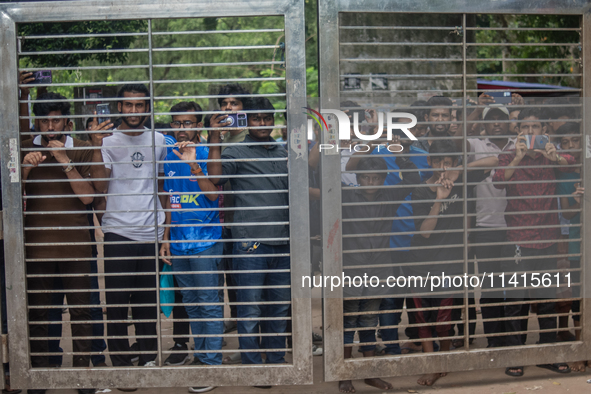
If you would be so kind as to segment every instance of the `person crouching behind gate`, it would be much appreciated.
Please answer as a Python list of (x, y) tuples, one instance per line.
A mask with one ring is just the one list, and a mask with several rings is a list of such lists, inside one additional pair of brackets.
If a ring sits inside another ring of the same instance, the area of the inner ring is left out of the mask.
[[(34, 138), (23, 141), (23, 162), (22, 177), (27, 198), (27, 212), (41, 212), (45, 214), (25, 215), (27, 271), (27, 275), (46, 275), (28, 278), (28, 290), (35, 292), (28, 293), (31, 353), (48, 353), (48, 343), (47, 339), (35, 340), (35, 337), (48, 337), (48, 325), (44, 323), (48, 320), (48, 310), (44, 307), (51, 305), (54, 277), (48, 276), (59, 272), (66, 293), (70, 316), (73, 345), (73, 367), (88, 367), (90, 359), (92, 328), (90, 323), (76, 323), (91, 320), (90, 309), (78, 305), (89, 306), (91, 285), (89, 276), (91, 272), (90, 261), (92, 257), (89, 232), (66, 228), (88, 226), (85, 206), (92, 203), (95, 189), (91, 176), (93, 153), (89, 143), (66, 135), (70, 105), (64, 96), (54, 93), (47, 93), (39, 97), (33, 107), (34, 114), (38, 117), (48, 117), (35, 120), (35, 129), (42, 133)], [(31, 356), (32, 368), (49, 368), (48, 355)], [(79, 389), (79, 393), (94, 393), (94, 389)], [(41, 394), (46, 392), (42, 390), (29, 390), (29, 393)], [(42, 230), (43, 227), (61, 228), (59, 230)], [(65, 247), (62, 242), (69, 242)], [(41, 243), (46, 246), (35, 245)]]
[[(164, 170), (165, 175), (164, 190), (170, 194), (166, 204), (166, 224), (173, 227), (166, 227), (160, 253), (165, 263), (172, 265), (189, 318), (194, 319), (190, 324), (195, 343), (195, 357), (192, 365), (221, 365), (223, 354), (214, 352), (222, 349), (223, 320), (223, 311), (216, 288), (220, 284), (218, 270), (223, 252), (223, 244), (219, 241), (222, 236), (222, 227), (214, 225), (220, 223), (218, 207), (218, 188), (207, 177), (207, 169), (206, 160), (210, 149), (204, 146), (195, 146), (200, 144), (200, 131), (191, 129), (202, 127), (202, 115), (193, 111), (202, 111), (198, 104), (182, 102), (174, 106), (170, 112), (180, 112), (171, 118), (177, 142), (173, 151), (167, 155)], [(189, 392), (205, 392), (214, 387), (191, 387)], [(202, 335), (217, 335), (221, 336), (200, 337)], [(187, 274), (194, 271), (199, 274)]]
[[(364, 250), (360, 253), (343, 253), (344, 274), (352, 278), (358, 276), (376, 277), (383, 281), (393, 274), (392, 268), (384, 268), (383, 264), (390, 264), (392, 258), (389, 249), (392, 220), (395, 216), (400, 204), (420, 181), (416, 165), (408, 158), (397, 154), (396, 163), (401, 170), (415, 170), (404, 173), (403, 179), (397, 188), (382, 188), (387, 175), (388, 168), (385, 160), (380, 157), (365, 157), (357, 162), (358, 152), (351, 157), (353, 169), (358, 172), (356, 177), (359, 188), (342, 190), (342, 204), (349, 204), (343, 207), (342, 213), (343, 221), (343, 250)], [(378, 312), (382, 298), (392, 290), (385, 286), (369, 286), (357, 287), (343, 283), (344, 337), (344, 358), (352, 358), (352, 345), (355, 332), (353, 329), (358, 328), (360, 343), (364, 357), (375, 357), (376, 343), (375, 331), (378, 321)], [(391, 384), (379, 378), (367, 378), (364, 382), (381, 390), (388, 390), (394, 388)], [(343, 393), (354, 393), (355, 389), (351, 381), (339, 381), (339, 391)], [(379, 263), (379, 268), (371, 266), (364, 268), (347, 268), (347, 266), (358, 266)], [(363, 315), (351, 315), (356, 312), (363, 312)], [(375, 310), (376, 314), (364, 314)]]

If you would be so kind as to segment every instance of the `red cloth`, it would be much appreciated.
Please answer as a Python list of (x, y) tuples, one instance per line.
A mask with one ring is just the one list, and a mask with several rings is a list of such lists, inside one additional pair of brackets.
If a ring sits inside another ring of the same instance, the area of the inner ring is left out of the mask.
[[(557, 165), (539, 153), (533, 158), (526, 154), (517, 167), (538, 166), (540, 168), (516, 168), (511, 178), (505, 184), (505, 167), (509, 166), (515, 157), (515, 152), (499, 155), (499, 167), (493, 177), (494, 186), (500, 189), (505, 188), (507, 197), (533, 197), (522, 199), (509, 199), (505, 213), (557, 210), (557, 198), (535, 198), (535, 196), (555, 196), (556, 184), (547, 182), (556, 180), (555, 171), (572, 172), (575, 168), (565, 168)], [(560, 236), (560, 227), (557, 211), (548, 213), (518, 214), (506, 214), (505, 218), (508, 228), (506, 240), (525, 248), (543, 249), (553, 245)], [(569, 155), (561, 154), (567, 161), (569, 165), (575, 164), (574, 158)], [(542, 241), (545, 240), (552, 240), (551, 242), (530, 244), (522, 242), (531, 241)], [(511, 227), (517, 227), (526, 226), (530, 228), (512, 230)], [(538, 226), (548, 226), (555, 225), (555, 227), (547, 228), (542, 228)], [(535, 183), (522, 183), (527, 181), (538, 181)]]

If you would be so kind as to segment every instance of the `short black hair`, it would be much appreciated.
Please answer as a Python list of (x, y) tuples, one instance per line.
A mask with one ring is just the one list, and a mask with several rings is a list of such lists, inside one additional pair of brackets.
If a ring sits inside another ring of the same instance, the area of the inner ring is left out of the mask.
[(424, 119), (425, 115), (428, 115), (430, 110), (424, 108), (420, 108), (414, 109), (411, 107), (425, 107), (429, 105), (427, 101), (421, 100), (417, 100), (410, 105), (411, 109), (407, 112), (414, 114), (417, 119), (417, 123), (424, 122)]
[[(389, 170), (388, 169), (386, 162), (383, 158), (379, 157), (367, 157), (360, 159), (360, 160), (356, 170), (359, 171), (374, 171), (385, 178), (388, 175), (385, 171)], [(357, 176), (363, 175), (363, 173), (356, 173)]]
[[(440, 96), (432, 96), (427, 102), (427, 106), (444, 106), (449, 107), (453, 106), (453, 102), (448, 97)], [(427, 115), (429, 115), (431, 110), (432, 109), (428, 109)], [(452, 108), (447, 108), (450, 112), (451, 115)]]
[(89, 128), (89, 124), (93, 121), (93, 118), (91, 117), (89, 118), (88, 118), (85, 124), (85, 129), (88, 129)]
[[(201, 122), (202, 118), (203, 118), (203, 114), (201, 114), (202, 110), (201, 106), (195, 102), (180, 102), (172, 107), (169, 112), (181, 113), (185, 113), (198, 112), (195, 114), (197, 121), (197, 123)], [(175, 115), (170, 115), (173, 116)]]
[[(150, 106), (150, 102), (149, 97), (150, 97), (150, 93), (147, 87), (143, 84), (125, 84), (119, 89), (117, 97), (119, 98), (123, 98), (125, 92), (132, 93), (142, 93), (149, 99), (145, 100), (146, 104), (149, 110)], [(122, 102), (122, 99), (117, 102)]]
[(143, 84), (126, 84), (122, 86), (118, 92), (118, 96), (119, 98), (124, 97), (124, 93), (126, 92), (131, 93), (143, 93), (146, 97), (150, 97), (150, 93), (147, 87)]
[[(47, 92), (38, 97), (36, 101), (33, 106), (33, 113), (37, 116), (48, 116), (50, 112), (59, 111), (64, 116), (69, 116), (71, 106), (66, 97), (65, 97), (60, 94), (52, 92)], [(52, 101), (50, 102), (38, 102), (40, 101)]]
[(528, 107), (521, 110), (518, 116), (518, 120), (524, 120), (525, 118), (534, 117), (538, 119), (544, 126), (545, 122), (546, 119), (545, 119), (540, 108), (530, 107)]
[(556, 135), (568, 135), (572, 134), (579, 135), (580, 133), (580, 126), (578, 123), (572, 122), (567, 122), (558, 128), (555, 132)]
[[(218, 103), (221, 108), (223, 100), (229, 96), (238, 95), (250, 95), (250, 92), (242, 86), (238, 84), (228, 84), (221, 87), (217, 95), (224, 97), (218, 97)], [(238, 97), (237, 99), (241, 101), (243, 105), (243, 107), (247, 107), (249, 99), (248, 97)]]
[(436, 140), (432, 142), (429, 148), (429, 154), (437, 154), (439, 155), (431, 158), (432, 159), (442, 159), (445, 157), (450, 157), (454, 160), (458, 160), (459, 152), (454, 142), (449, 140)]
[(248, 110), (275, 110), (275, 108), (271, 102), (270, 101), (270, 100), (264, 97), (257, 97), (250, 100), (247, 107), (244, 107)]

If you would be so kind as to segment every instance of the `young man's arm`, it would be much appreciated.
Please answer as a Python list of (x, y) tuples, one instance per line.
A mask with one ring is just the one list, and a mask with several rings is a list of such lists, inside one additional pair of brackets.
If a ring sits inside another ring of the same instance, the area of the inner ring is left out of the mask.
[[(427, 218), (423, 219), (419, 226), (416, 227), (422, 232), (421, 236), (429, 239), (431, 234), (435, 229), (438, 222), (442, 202), (449, 196), (453, 187), (453, 183), (451, 180), (444, 178), (444, 174), (442, 174), (439, 180), (435, 184), (437, 187), (436, 200), (430, 208), (427, 214)], [(421, 216), (425, 215), (425, 209), (419, 211), (414, 215)], [(412, 211), (415, 212), (414, 206)], [(413, 199), (415, 197), (413, 192)]]
[[(503, 157), (499, 158), (500, 164), (507, 167), (514, 167), (512, 168), (507, 168), (502, 171), (503, 176), (502, 180), (507, 181), (511, 179), (516, 169), (515, 167), (518, 166), (521, 161), (525, 155), (527, 151), (526, 139), (521, 133), (517, 138), (515, 145), (515, 155), (510, 163), (506, 163), (507, 160), (503, 160)], [(505, 186), (499, 187), (496, 184), (495, 187), (499, 188), (503, 188)], [(495, 180), (497, 175), (495, 174)]]
[[(214, 184), (217, 185), (221, 183), (222, 169), (221, 156), (221, 146), (217, 145), (215, 146), (209, 146), (209, 150), (207, 167), (207, 171), (210, 177), (210, 181)], [(220, 132), (219, 130), (211, 130), (210, 144), (221, 144)]]
[(170, 240), (170, 233), (171, 215), (170, 208), (171, 210), (170, 198), (167, 198), (165, 205), (163, 205), (167, 211), (165, 212), (166, 216), (165, 221), (165, 225), (166, 225), (160, 250), (160, 255), (163, 262), (169, 265), (173, 265), (172, 264), (171, 260), (166, 257), (171, 256), (170, 249), (170, 245), (168, 241)]
[(396, 159), (396, 163), (400, 170), (412, 170), (414, 171), (400, 172), (401, 182), (397, 183), (398, 188), (390, 189), (392, 194), (391, 199), (395, 201), (400, 201), (405, 199), (421, 181), (421, 176), (415, 164), (408, 158), (397, 156)]
[[(193, 142), (185, 141), (186, 142), (177, 143), (179, 150), (173, 150), (174, 154), (181, 160), (185, 162), (190, 166), (192, 175), (198, 176), (197, 181), (202, 192), (218, 192), (218, 188), (210, 179), (206, 178), (199, 163), (196, 162), (196, 146), (189, 146)], [(218, 197), (218, 193), (209, 193), (205, 196), (211, 201), (216, 201)]]
[[(571, 195), (565, 194), (561, 195), (560, 198), (561, 208), (564, 210), (580, 210), (581, 206), (580, 203), (582, 198), (584, 194), (584, 188), (580, 187), (580, 183), (577, 183), (574, 191)], [(569, 220), (579, 214), (579, 212), (569, 212), (563, 211), (562, 214), (565, 219)], [(564, 189), (571, 186), (569, 184), (558, 184), (557, 190), (560, 194), (560, 189)], [(571, 198), (574, 199), (574, 203), (571, 206), (570, 202)]]
[(106, 178), (110, 178), (110, 170), (105, 167), (102, 153), (103, 139), (113, 134), (105, 132), (113, 127), (113, 124), (108, 120), (99, 124), (95, 117), (91, 123), (90, 135), (89, 135), (91, 144), (95, 148), (93, 151), (92, 162), (97, 163), (103, 163), (101, 164), (95, 164), (91, 166), (91, 177), (93, 180), (93, 185), (98, 193), (107, 193), (109, 182)]
[[(63, 150), (64, 146), (62, 142), (55, 140), (50, 140), (47, 147), (57, 161), (62, 164), (62, 170), (70, 181), (70, 185), (73, 191), (84, 205), (92, 204), (94, 197), (84, 195), (91, 195), (95, 194), (95, 190), (90, 180), (90, 169), (88, 169), (88, 173), (80, 174), (72, 161), (68, 156), (67, 151)], [(92, 152), (88, 151), (88, 153), (84, 155), (85, 162), (90, 162), (92, 159)]]

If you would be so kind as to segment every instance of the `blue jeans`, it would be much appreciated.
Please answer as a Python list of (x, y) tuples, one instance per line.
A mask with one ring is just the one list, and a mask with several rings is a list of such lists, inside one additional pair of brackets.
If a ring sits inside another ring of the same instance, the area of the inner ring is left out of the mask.
[[(209, 365), (220, 365), (222, 361), (222, 353), (200, 353), (199, 351), (221, 350), (224, 325), (222, 320), (223, 316), (223, 309), (221, 305), (184, 305), (190, 319), (200, 319), (200, 321), (191, 321), (190, 324), (195, 343), (195, 356), (202, 362)], [(184, 288), (211, 287), (217, 287), (219, 283), (219, 273), (208, 273), (206, 274), (174, 274), (180, 288), (184, 304), (209, 303), (220, 303), (218, 291), (214, 289), (208, 290), (188, 290)], [(172, 260), (174, 272), (190, 271), (195, 272), (204, 271), (217, 271), (221, 258), (208, 256), (221, 256), (223, 252), (223, 243), (217, 243), (211, 247), (195, 255)], [(219, 333), (220, 337), (200, 337), (200, 335), (211, 335)]]
[[(288, 317), (290, 303), (267, 305), (260, 305), (264, 302), (273, 301), (290, 301), (290, 288), (273, 288), (263, 289), (262, 286), (290, 286), (290, 272), (266, 273), (256, 273), (240, 273), (235, 276), (239, 287), (250, 286), (254, 288), (238, 288), (237, 293), (237, 300), (240, 304), (246, 302), (254, 304), (237, 305), (238, 325), (238, 333), (252, 335), (239, 338), (240, 349), (284, 349), (286, 345), (286, 336), (273, 336), (265, 337), (261, 340), (256, 334), (261, 333), (286, 333), (287, 320), (260, 321), (255, 319), (263, 317)], [(290, 249), (289, 245), (272, 245), (260, 244), (254, 249), (255, 242), (234, 242), (234, 253), (233, 266), (235, 271), (254, 270), (290, 270), (290, 256), (251, 257), (251, 256), (289, 253)], [(257, 352), (245, 352), (241, 354), (242, 364), (262, 364), (261, 353)], [(285, 352), (266, 352), (266, 364), (284, 363)], [(242, 318), (255, 318), (247, 321), (239, 320)]]
[[(380, 326), (396, 326), (400, 323), (401, 317), (401, 312), (397, 312), (395, 313), (387, 313), (379, 315), (379, 320)], [(404, 298), (387, 298), (381, 300), (380, 306), (380, 310), (387, 310), (402, 309), (404, 301)], [(383, 341), (395, 341), (399, 339), (397, 328), (392, 328), (386, 329), (380, 328)], [(387, 344), (385, 350), (385, 354), (401, 354), (400, 344), (397, 343), (393, 344)]]

